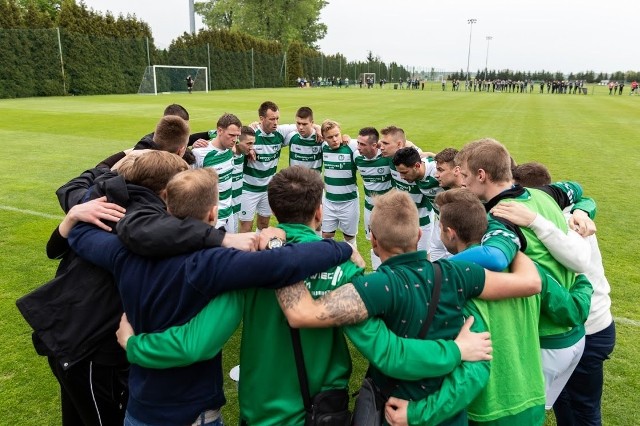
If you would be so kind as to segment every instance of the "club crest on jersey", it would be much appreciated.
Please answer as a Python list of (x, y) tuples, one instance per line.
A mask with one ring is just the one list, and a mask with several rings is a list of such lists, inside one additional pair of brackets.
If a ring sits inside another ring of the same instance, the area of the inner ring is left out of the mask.
[(384, 169), (383, 167), (379, 167), (377, 170), (378, 175), (379, 174), (383, 174), (384, 173)]
[(342, 154), (338, 156), (339, 161), (343, 161), (345, 157), (344, 158), (344, 154), (343, 156)]

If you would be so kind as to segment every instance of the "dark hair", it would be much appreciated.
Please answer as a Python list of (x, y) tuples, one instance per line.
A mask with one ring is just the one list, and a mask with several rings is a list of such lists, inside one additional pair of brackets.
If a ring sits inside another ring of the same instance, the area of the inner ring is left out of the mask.
[(296, 117), (304, 118), (308, 118), (313, 121), (313, 112), (311, 108), (306, 106), (303, 106), (298, 109), (296, 113)]
[(322, 196), (324, 188), (324, 184), (319, 173), (313, 170), (299, 166), (292, 166), (278, 172), (272, 179), (268, 185), (268, 198), (269, 204), (278, 222), (283, 223), (287, 223), (308, 224), (312, 219), (318, 207), (322, 202)]
[(220, 128), (225, 129), (232, 125), (236, 125), (238, 128), (242, 128), (242, 123), (238, 117), (232, 114), (226, 113), (225, 113), (218, 119), (216, 127)]
[(513, 171), (513, 177), (514, 181), (522, 186), (529, 187), (536, 187), (551, 184), (551, 176), (549, 170), (543, 164), (536, 162), (530, 162), (528, 163), (524, 163), (515, 167)]
[(360, 130), (358, 134), (362, 136), (368, 137), (368, 141), (371, 142), (378, 142), (379, 138), (379, 132), (373, 127), (365, 127), (361, 129)]
[(190, 120), (189, 114), (186, 109), (182, 106), (178, 104), (169, 104), (165, 109), (163, 115), (164, 116), (172, 115), (177, 116), (181, 118), (186, 121)]
[(249, 126), (242, 126), (241, 129), (241, 134), (240, 138), (243, 139), (244, 139), (248, 136), (255, 136), (255, 130)]
[(421, 161), (420, 155), (416, 149), (412, 147), (407, 147), (398, 149), (394, 156), (392, 161), (395, 166), (401, 165), (401, 164), (407, 167), (413, 167), (416, 163), (420, 163)]
[(440, 222), (443, 227), (453, 228), (460, 239), (463, 243), (479, 243), (487, 229), (488, 223), (486, 210), (477, 196), (469, 190), (465, 188), (457, 188), (438, 193), (435, 199), (435, 203), (439, 207), (440, 215)]
[(264, 101), (260, 106), (258, 110), (258, 113), (259, 117), (266, 117), (267, 112), (268, 110), (277, 111), (279, 110), (278, 106), (273, 102), (269, 101)]

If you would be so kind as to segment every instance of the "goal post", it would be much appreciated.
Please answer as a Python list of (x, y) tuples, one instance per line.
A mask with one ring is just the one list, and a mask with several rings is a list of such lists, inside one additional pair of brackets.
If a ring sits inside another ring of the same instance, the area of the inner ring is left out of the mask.
[(360, 76), (360, 81), (362, 81), (365, 85), (370, 79), (373, 84), (377, 83), (376, 82), (376, 73), (361, 73)]
[(193, 86), (192, 91), (209, 91), (208, 72), (208, 67), (186, 66), (158, 65), (146, 66), (138, 92), (140, 94), (152, 94), (178, 92), (188, 92), (187, 81), (189, 75), (193, 80)]

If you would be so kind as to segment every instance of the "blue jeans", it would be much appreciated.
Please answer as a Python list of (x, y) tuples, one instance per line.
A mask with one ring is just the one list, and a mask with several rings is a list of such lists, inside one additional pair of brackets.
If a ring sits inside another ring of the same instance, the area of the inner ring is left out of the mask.
[[(147, 423), (142, 422), (132, 417), (128, 411), (125, 413), (124, 426), (154, 426)], [(222, 415), (213, 421), (209, 422), (196, 423), (199, 426), (224, 426), (222, 419)]]
[(580, 361), (565, 387), (553, 406), (558, 426), (602, 426), (601, 411), (601, 401), (603, 385), (603, 363), (613, 351), (615, 344), (615, 325), (612, 321), (611, 325), (597, 333), (586, 336), (584, 352)]

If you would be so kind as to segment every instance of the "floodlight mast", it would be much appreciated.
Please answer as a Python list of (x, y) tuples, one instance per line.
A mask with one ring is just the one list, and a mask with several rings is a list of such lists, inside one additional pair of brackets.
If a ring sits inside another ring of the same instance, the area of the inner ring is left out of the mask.
[(467, 70), (466, 75), (466, 87), (468, 90), (469, 84), (469, 72), (470, 54), (471, 42), (472, 30), (473, 24), (477, 22), (477, 19), (473, 18), (471, 18), (467, 20), (468, 24), (470, 24), (470, 33), (469, 37), (468, 54)]
[(488, 72), (488, 62), (489, 46), (489, 42), (494, 38), (491, 36), (486, 36), (487, 44), (486, 58), (485, 65), (485, 76), (484, 80), (487, 80)]

